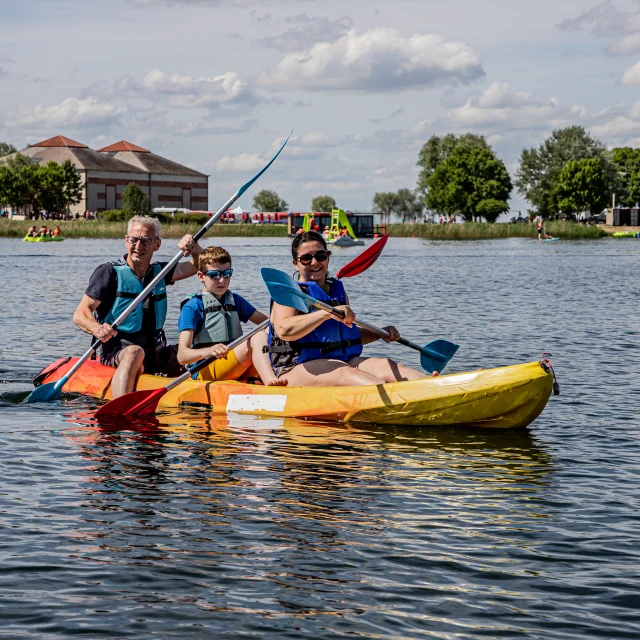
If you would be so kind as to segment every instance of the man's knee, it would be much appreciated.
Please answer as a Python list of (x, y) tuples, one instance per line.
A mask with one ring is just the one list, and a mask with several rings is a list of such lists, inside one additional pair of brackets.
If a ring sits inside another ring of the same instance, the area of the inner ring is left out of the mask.
[(140, 367), (144, 361), (145, 353), (143, 348), (137, 345), (131, 345), (123, 348), (119, 355), (119, 367), (123, 365), (129, 367), (135, 365)]

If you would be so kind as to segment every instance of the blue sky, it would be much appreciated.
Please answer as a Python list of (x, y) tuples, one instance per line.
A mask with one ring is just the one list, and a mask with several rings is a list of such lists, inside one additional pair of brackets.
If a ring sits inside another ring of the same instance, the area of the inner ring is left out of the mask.
[[(416, 153), (432, 134), (473, 132), (485, 135), (514, 175), (522, 148), (538, 145), (555, 128), (580, 123), (610, 146), (640, 144), (640, 0), (598, 2), (495, 0), (489, 5), (468, 0), (407, 2), (276, 0), (26, 0), (16, 3), (0, 2), (3, 36), (0, 46), (0, 138), (20, 147), (60, 133), (96, 148), (124, 138), (210, 174), (210, 208), (216, 208), (262, 163), (292, 127), (296, 132), (285, 152), (257, 187), (276, 189), (296, 211), (308, 209), (312, 196), (327, 193), (350, 210), (369, 210), (374, 192), (416, 187)], [(528, 205), (514, 192), (511, 208), (524, 211)], [(246, 209), (252, 208), (250, 193), (240, 203)]]

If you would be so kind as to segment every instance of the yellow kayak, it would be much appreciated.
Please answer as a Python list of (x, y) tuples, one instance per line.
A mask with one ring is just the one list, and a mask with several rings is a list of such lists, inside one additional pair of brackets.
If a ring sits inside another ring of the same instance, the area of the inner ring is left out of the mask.
[(64, 241), (65, 238), (62, 236), (47, 236), (41, 237), (39, 236), (35, 237), (25, 236), (22, 241), (33, 242), (59, 242)]
[[(424, 379), (373, 386), (325, 387), (271, 387), (235, 381), (208, 382), (188, 380), (167, 393), (160, 400), (159, 407), (206, 406), (215, 414), (230, 413), (280, 417), (293, 417), (335, 422), (354, 422), (422, 426), (467, 426), (501, 428), (526, 427), (542, 412), (552, 391), (553, 377), (550, 367), (543, 361)], [(62, 390), (91, 396), (101, 400), (111, 400), (110, 382), (115, 369), (100, 364), (96, 361), (87, 361)], [(53, 382), (64, 376), (78, 359), (53, 362), (39, 376), (39, 382)], [(151, 390), (166, 386), (171, 379), (143, 374), (137, 384), (137, 390)]]

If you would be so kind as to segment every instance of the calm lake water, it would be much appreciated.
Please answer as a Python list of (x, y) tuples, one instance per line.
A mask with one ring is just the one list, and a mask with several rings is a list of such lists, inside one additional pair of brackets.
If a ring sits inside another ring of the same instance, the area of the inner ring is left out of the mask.
[[(330, 426), (295, 420), (212, 417), (204, 411), (166, 413), (128, 430), (101, 430), (87, 417), (92, 401), (70, 397), (51, 405), (24, 405), (32, 376), (49, 361), (64, 355), (81, 355), (90, 343), (70, 320), (94, 266), (125, 252), (121, 241), (72, 240), (38, 245), (0, 238), (5, 267), (0, 284), (0, 467), (0, 638), (258, 638), (262, 637), (473, 638), (634, 638), (640, 637), (640, 420), (637, 407), (640, 388), (639, 337), (640, 239), (545, 243), (522, 239), (456, 243), (392, 239), (373, 268), (347, 283), (353, 307), (372, 324), (394, 324), (417, 343), (443, 336), (462, 345), (451, 366), (456, 371), (537, 360), (543, 350), (550, 351), (562, 389), (528, 430), (506, 432), (448, 429)], [(265, 311), (269, 305), (258, 267), (290, 268), (287, 240), (238, 238), (220, 241), (234, 255), (234, 288)], [(194, 279), (171, 288), (168, 337), (175, 341), (178, 301), (197, 286)], [(414, 352), (380, 343), (366, 348), (371, 355), (389, 354), (414, 367), (420, 363)], [(358, 248), (335, 251), (334, 270), (358, 253)], [(175, 255), (176, 240), (166, 240), (161, 252), (167, 259)]]

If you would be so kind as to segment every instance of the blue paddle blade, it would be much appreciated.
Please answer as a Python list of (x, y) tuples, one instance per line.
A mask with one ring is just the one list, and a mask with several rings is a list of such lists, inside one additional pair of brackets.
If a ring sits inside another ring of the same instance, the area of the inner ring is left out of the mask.
[(258, 173), (241, 187), (236, 193), (237, 197), (239, 197), (270, 167), (279, 155), (287, 143), (293, 132), (293, 129), (291, 131), (279, 149), (267, 165)]
[(61, 399), (62, 394), (62, 389), (68, 380), (68, 375), (54, 382), (41, 385), (33, 390), (26, 399), (26, 403), (45, 402)]
[(261, 268), (261, 274), (271, 297), (275, 302), (283, 306), (294, 308), (305, 313), (315, 304), (316, 300), (302, 291), (294, 280), (287, 274), (279, 270), (268, 268)]
[(425, 371), (430, 372), (437, 371), (439, 374), (447, 365), (459, 348), (459, 346), (449, 341), (442, 339), (438, 339), (424, 345), (423, 349), (434, 355), (421, 353), (420, 360), (421, 366)]

